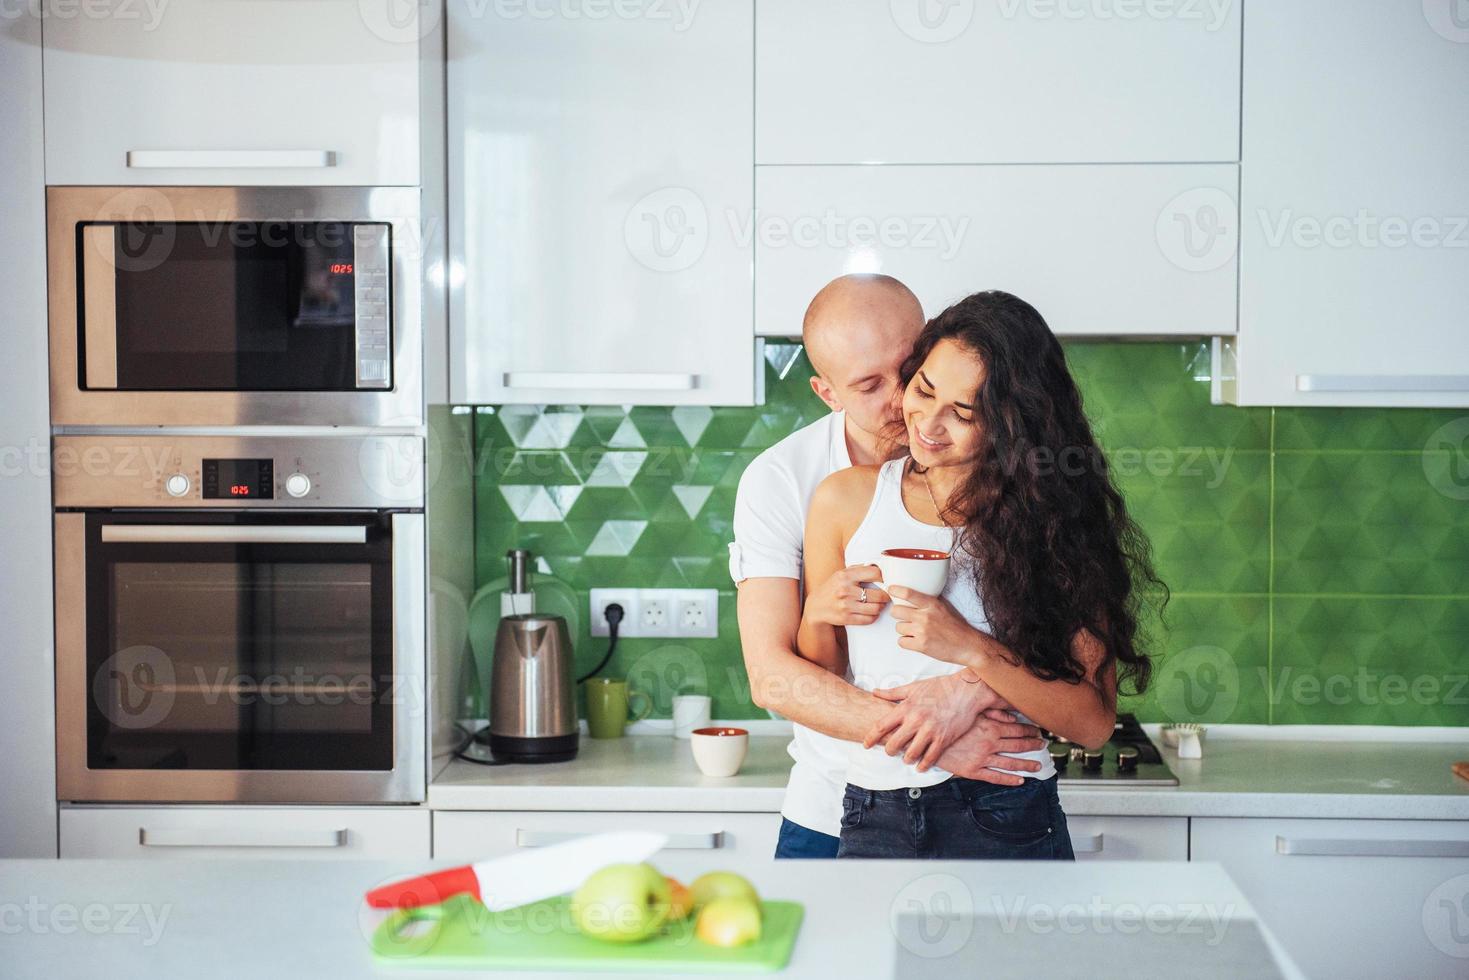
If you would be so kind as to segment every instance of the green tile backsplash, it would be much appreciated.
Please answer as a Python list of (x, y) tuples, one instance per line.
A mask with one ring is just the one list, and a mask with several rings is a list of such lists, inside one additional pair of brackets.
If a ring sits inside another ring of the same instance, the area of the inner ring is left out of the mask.
[[(1154, 688), (1124, 705), (1145, 719), (1251, 723), (1469, 725), (1469, 416), (1456, 411), (1365, 409), (1245, 409), (1209, 404), (1209, 350), (1203, 342), (1114, 343), (1074, 342), (1066, 348), (1100, 441), (1132, 510), (1152, 538), (1159, 571), (1174, 595), (1161, 622), (1149, 625), (1157, 665)], [(593, 586), (717, 588), (720, 592), (719, 640), (623, 640), (609, 669), (653, 694), (656, 716), (666, 717), (672, 693), (701, 688), (714, 696), (717, 718), (757, 718), (742, 666), (725, 550), (739, 475), (757, 453), (827, 411), (808, 389), (809, 364), (795, 343), (766, 346), (766, 404), (753, 408), (481, 407), (474, 412), (476, 576), (481, 588), (503, 588), (505, 550), (527, 546), (539, 557), (542, 604), (570, 615), (580, 668), (589, 669), (606, 649), (589, 635), (586, 591)]]

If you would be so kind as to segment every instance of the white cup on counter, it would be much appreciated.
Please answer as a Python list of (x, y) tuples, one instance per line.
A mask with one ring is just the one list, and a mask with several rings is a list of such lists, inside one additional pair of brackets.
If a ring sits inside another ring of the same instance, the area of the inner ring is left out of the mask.
[(682, 739), (690, 739), (693, 731), (700, 728), (707, 728), (711, 725), (712, 697), (705, 695), (675, 695), (672, 699), (672, 717), (674, 737)]
[(706, 727), (691, 732), (691, 746), (696, 765), (705, 775), (713, 777), (732, 777), (738, 772), (748, 751), (749, 733), (745, 729), (726, 727)]

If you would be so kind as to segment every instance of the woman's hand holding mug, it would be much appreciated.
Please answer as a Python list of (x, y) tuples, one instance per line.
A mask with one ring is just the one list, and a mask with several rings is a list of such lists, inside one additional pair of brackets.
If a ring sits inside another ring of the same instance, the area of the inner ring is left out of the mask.
[(894, 603), (892, 611), (901, 648), (922, 653), (939, 660), (975, 667), (983, 660), (982, 633), (967, 623), (945, 599), (893, 584), (889, 589), (894, 598), (903, 601)]
[(881, 579), (881, 571), (874, 565), (854, 565), (839, 570), (808, 593), (803, 614), (811, 621), (837, 627), (856, 625), (868, 625), (875, 622), (889, 598), (888, 594), (876, 586), (863, 586), (863, 582), (872, 582)]

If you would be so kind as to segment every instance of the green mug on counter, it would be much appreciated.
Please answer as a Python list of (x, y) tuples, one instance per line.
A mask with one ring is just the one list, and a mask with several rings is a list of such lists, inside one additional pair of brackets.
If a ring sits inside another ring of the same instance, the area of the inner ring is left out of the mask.
[[(625, 727), (630, 721), (639, 721), (647, 717), (653, 709), (652, 697), (643, 692), (629, 689), (627, 680), (598, 677), (585, 681), (588, 726), (592, 738), (601, 739), (619, 738), (623, 736)], [(629, 716), (630, 704), (635, 699), (641, 699), (644, 703), (642, 710), (637, 714)]]

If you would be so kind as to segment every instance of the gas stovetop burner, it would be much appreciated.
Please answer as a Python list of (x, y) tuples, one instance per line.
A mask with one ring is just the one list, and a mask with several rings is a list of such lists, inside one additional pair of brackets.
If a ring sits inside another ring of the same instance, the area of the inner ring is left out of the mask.
[(1064, 785), (1080, 785), (1102, 783), (1153, 786), (1176, 786), (1179, 782), (1133, 714), (1119, 714), (1111, 740), (1099, 750), (1088, 750), (1066, 740), (1053, 737), (1049, 750), (1058, 771), (1058, 780)]

